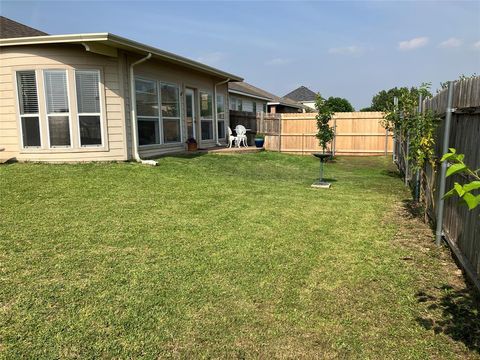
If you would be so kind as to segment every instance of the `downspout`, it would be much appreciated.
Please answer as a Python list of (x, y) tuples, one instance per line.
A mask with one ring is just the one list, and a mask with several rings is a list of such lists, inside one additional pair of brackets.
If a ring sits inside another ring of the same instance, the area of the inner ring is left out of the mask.
[[(445, 192), (446, 182), (447, 160), (441, 163), (440, 182), (438, 192), (438, 208), (436, 222), (436, 245), (439, 246), (441, 245), (443, 226), (444, 201), (443, 197)], [(453, 98), (453, 92), (454, 88), (452, 80), (448, 84), (448, 88), (447, 105), (445, 122), (443, 142), (442, 155), (448, 153), (452, 113), (456, 110), (452, 108)]]
[(138, 137), (136, 115), (136, 94), (135, 89), (134, 66), (135, 66), (146, 61), (152, 57), (152, 53), (148, 53), (148, 55), (135, 62), (130, 65), (130, 87), (131, 95), (130, 93), (131, 120), (132, 140), (132, 144), (133, 154), (136, 161), (148, 165), (157, 165), (157, 162), (153, 160), (142, 160), (139, 155), (138, 150)]
[[(217, 147), (222, 145), (219, 142), (218, 131), (218, 127), (217, 98), (217, 93), (216, 89), (218, 85), (222, 85), (229, 82), (230, 78), (227, 79), (227, 80), (219, 82), (214, 84), (214, 102), (213, 100), (214, 106), (215, 126), (215, 137)], [(224, 100), (224, 106), (226, 107), (226, 97)], [(226, 113), (226, 108), (225, 109), (225, 115)]]

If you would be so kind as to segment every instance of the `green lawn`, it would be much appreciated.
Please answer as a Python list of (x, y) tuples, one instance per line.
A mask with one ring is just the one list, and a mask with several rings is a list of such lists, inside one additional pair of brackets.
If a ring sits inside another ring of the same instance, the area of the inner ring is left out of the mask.
[[(130, 163), (59, 165), (13, 164), (0, 166), (0, 358), (273, 358), (480, 358), (476, 302), (459, 277), (447, 251), (433, 248), (429, 229), (404, 211), (404, 200), (410, 196), (387, 158), (340, 158), (326, 167), (326, 177), (334, 179), (332, 190), (314, 190), (309, 187), (319, 172), (316, 158), (263, 152), (256, 154), (161, 158), (156, 168)], [(448, 298), (460, 307), (464, 322), (459, 321), (460, 311), (449, 311)], [(467, 324), (470, 338), (463, 337)]]

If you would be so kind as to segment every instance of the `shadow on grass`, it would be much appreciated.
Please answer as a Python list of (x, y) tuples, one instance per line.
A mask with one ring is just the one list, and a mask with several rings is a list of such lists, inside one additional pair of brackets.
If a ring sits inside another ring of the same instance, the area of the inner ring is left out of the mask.
[(383, 175), (394, 178), (402, 178), (401, 174), (397, 171), (389, 170), (383, 170), (379, 173), (382, 175)]
[[(338, 180), (331, 178), (324, 178), (323, 177), (322, 182), (334, 183), (338, 181)], [(313, 180), (315, 181), (313, 182), (316, 182), (320, 180), (317, 178)]]
[(464, 343), (468, 348), (480, 354), (480, 297), (473, 289), (469, 288), (457, 290), (449, 285), (444, 285), (438, 289), (443, 293), (438, 297), (421, 291), (416, 294), (417, 301), (420, 303), (428, 303), (428, 309), (435, 311), (440, 310), (441, 315), (436, 318), (419, 317), (415, 320), (427, 330), (433, 330), (436, 334), (442, 333), (457, 341)]
[(408, 215), (412, 217), (413, 218), (424, 218), (424, 210), (425, 210), (422, 204), (411, 199), (403, 199), (402, 202), (403, 208), (407, 211)]
[(206, 151), (198, 150), (200, 151), (190, 152), (183, 152), (168, 154), (163, 155), (158, 158), (162, 158), (169, 157), (174, 158), (191, 159), (200, 157), (208, 154), (208, 152)]

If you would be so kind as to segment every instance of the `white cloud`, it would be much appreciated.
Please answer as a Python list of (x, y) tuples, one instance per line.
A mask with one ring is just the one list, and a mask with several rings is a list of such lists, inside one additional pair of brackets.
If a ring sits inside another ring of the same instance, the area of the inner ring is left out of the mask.
[(444, 41), (439, 44), (439, 47), (444, 48), (452, 48), (461, 46), (463, 44), (463, 40), (453, 37)]
[(207, 53), (195, 59), (199, 62), (211, 65), (215, 65), (219, 63), (226, 58), (225, 54), (221, 52), (210, 52), (212, 53)]
[(480, 50), (480, 41), (478, 41), (474, 43), (473, 46), (474, 49)]
[(327, 53), (333, 54), (350, 55), (357, 55), (363, 53), (364, 49), (360, 47), (351, 45), (353, 46), (340, 47), (330, 48)]
[(268, 60), (264, 63), (267, 65), (283, 65), (291, 63), (291, 59), (281, 58), (275, 58)]
[(428, 41), (429, 41), (428, 37), (419, 37), (404, 41), (399, 42), (398, 47), (398, 49), (404, 51), (413, 50), (424, 46), (427, 45)]

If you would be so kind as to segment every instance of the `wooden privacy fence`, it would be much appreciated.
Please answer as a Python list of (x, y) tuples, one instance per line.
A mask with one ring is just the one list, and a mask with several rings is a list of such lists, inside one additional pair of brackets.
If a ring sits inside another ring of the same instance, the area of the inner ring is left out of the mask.
[[(265, 133), (265, 149), (273, 151), (301, 154), (310, 154), (322, 150), (315, 135), (317, 134), (316, 113), (258, 114), (230, 111), (230, 122), (232, 129), (240, 123), (252, 131), (252, 138), (256, 132)], [(335, 155), (385, 155), (393, 151), (392, 135), (385, 130), (380, 123), (383, 118), (383, 112), (347, 112), (343, 113), (336, 113), (330, 122), (335, 131), (335, 137), (331, 144), (330, 149)]]
[[(440, 181), (440, 164), (439, 160), (442, 156), (442, 145), (444, 140), (445, 126), (445, 118), (447, 110), (447, 90), (445, 89), (436, 96), (423, 102), (421, 111), (432, 110), (440, 116), (441, 122), (436, 130), (435, 139), (435, 152), (436, 160), (434, 168), (428, 163), (417, 173), (408, 162), (408, 153), (409, 149), (408, 138), (403, 138), (396, 137), (395, 146), (395, 159), (400, 171), (404, 174), (406, 183), (413, 189), (420, 188), (420, 196), (427, 209), (427, 213), (431, 220), (435, 221), (439, 199), (442, 194), (438, 194), (438, 185)], [(457, 152), (465, 154), (465, 163), (472, 169), (480, 169), (480, 77), (461, 81), (454, 83), (453, 111), (450, 130), (449, 147), (457, 148)], [(454, 252), (470, 278), (479, 286), (480, 280), (480, 207), (470, 212), (467, 207), (458, 203), (458, 198), (446, 199), (444, 204), (443, 231), (447, 242)], [(469, 181), (465, 175), (454, 175), (446, 179), (446, 189), (452, 189), (454, 182), (464, 183)]]

